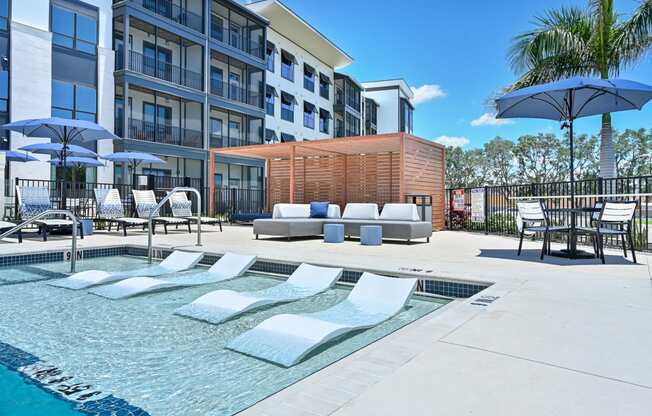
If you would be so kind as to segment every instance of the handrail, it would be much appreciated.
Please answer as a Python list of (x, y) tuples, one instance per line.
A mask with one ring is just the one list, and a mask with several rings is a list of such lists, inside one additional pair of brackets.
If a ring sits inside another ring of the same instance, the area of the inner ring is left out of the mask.
[(152, 253), (153, 249), (152, 245), (153, 233), (152, 222), (155, 214), (172, 196), (174, 194), (178, 192), (194, 192), (198, 198), (197, 223), (197, 242), (196, 246), (201, 246), (201, 194), (197, 189), (189, 187), (175, 187), (160, 201), (154, 209), (152, 209), (148, 217), (148, 263), (152, 264)]
[(71, 267), (71, 273), (75, 273), (77, 250), (77, 233), (78, 223), (77, 218), (73, 212), (69, 210), (47, 210), (19, 224), (2, 234), (0, 234), (0, 240), (1, 240), (21, 229), (37, 221), (46, 216), (53, 215), (65, 215), (73, 222), (72, 231), (72, 244)]

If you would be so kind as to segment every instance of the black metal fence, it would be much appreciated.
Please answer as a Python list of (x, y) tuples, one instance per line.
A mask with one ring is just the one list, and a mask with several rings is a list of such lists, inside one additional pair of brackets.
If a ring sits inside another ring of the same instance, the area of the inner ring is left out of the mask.
[[(516, 198), (540, 198), (544, 199), (552, 224), (570, 224), (570, 214), (567, 209), (571, 206), (571, 195), (570, 182), (552, 182), (499, 186), (492, 186), (473, 188), (455, 188), (446, 190), (446, 228), (452, 230), (462, 230), (507, 235), (518, 235)], [(593, 179), (576, 181), (574, 189), (576, 197), (575, 202), (576, 208), (593, 208), (596, 203), (603, 200), (638, 200), (638, 206), (633, 227), (635, 247), (639, 250), (648, 251), (650, 242), (648, 224), (652, 219), (650, 215), (650, 196), (644, 195), (652, 192), (652, 176), (640, 176), (609, 179)], [(576, 216), (578, 227), (591, 227), (591, 212)], [(480, 196), (476, 197), (476, 204), (473, 208), (472, 195), (475, 191)], [(621, 241), (606, 241), (607, 245), (617, 246)], [(580, 237), (578, 242), (589, 244), (585, 237)], [(478, 205), (478, 199), (482, 199), (482, 203)], [(479, 216), (479, 210), (484, 211)]]
[(214, 191), (214, 215), (230, 220), (234, 214), (254, 214), (266, 212), (266, 194), (264, 189), (232, 188), (223, 187), (216, 187)]
[[(153, 189), (158, 201), (174, 188), (183, 186), (197, 189), (202, 196), (201, 211), (206, 216), (209, 200), (209, 190), (202, 185), (202, 180), (198, 178), (178, 177), (162, 177), (149, 175), (147, 179), (147, 185), (142, 187), (135, 187), (129, 184), (100, 183), (96, 182), (78, 182), (26, 179), (16, 178), (14, 185), (24, 187), (44, 187), (49, 189), (49, 195), (53, 208), (58, 209), (63, 207), (62, 198), (65, 188), (66, 207), (73, 210), (79, 218), (97, 218), (97, 207), (93, 189), (109, 189), (114, 188), (119, 191), (125, 214), (129, 216), (137, 216), (132, 193), (133, 189)], [(6, 217), (18, 219), (18, 200), (14, 190), (10, 194), (13, 198), (14, 202), (10, 212), (5, 213)], [(198, 202), (195, 193), (187, 193), (193, 204), (192, 209), (196, 213), (198, 209)], [(167, 203), (161, 210), (161, 215), (171, 215), (171, 211)]]

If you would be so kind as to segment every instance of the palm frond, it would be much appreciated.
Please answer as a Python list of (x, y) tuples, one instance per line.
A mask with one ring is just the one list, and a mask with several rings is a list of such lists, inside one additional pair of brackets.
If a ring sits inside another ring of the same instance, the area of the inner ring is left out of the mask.
[(536, 29), (523, 33), (515, 37), (508, 55), (513, 69), (518, 73), (531, 70), (543, 60), (553, 56), (574, 54), (585, 55), (588, 48), (588, 41), (591, 35), (590, 19), (581, 9), (564, 7), (558, 10), (552, 10), (535, 20)]
[(614, 31), (612, 61), (610, 65), (612, 68), (612, 75), (617, 75), (617, 71), (614, 67), (618, 66), (620, 69), (631, 66), (636, 63), (652, 49), (652, 0), (643, 0), (638, 6), (630, 18), (617, 25)]

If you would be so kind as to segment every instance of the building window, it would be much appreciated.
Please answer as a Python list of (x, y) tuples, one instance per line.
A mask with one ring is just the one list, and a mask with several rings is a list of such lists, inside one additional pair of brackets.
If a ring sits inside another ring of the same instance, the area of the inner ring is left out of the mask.
[(328, 134), (329, 132), (330, 117), (331, 118), (329, 111), (324, 109), (320, 109), (319, 112), (319, 131), (322, 133)]
[(329, 77), (325, 75), (320, 73), (319, 80), (319, 93), (322, 98), (329, 99), (330, 91), (330, 79)]
[(266, 105), (266, 114), (274, 117), (275, 94), (276, 95), (274, 88), (268, 85), (266, 89), (265, 101)]
[(294, 81), (294, 68), (295, 60), (293, 55), (283, 50), (282, 49), (281, 58), (281, 76), (286, 79), (290, 81)]
[(54, 44), (86, 53), (96, 55), (97, 35), (97, 19), (89, 16), (56, 6), (52, 6), (51, 15), (51, 24), (53, 36), (52, 40)]
[(223, 131), (223, 121), (218, 118), (210, 118), (210, 148), (218, 148), (225, 147)]
[(281, 117), (282, 119), (290, 122), (294, 122), (294, 106), (295, 100), (293, 96), (282, 91), (281, 98)]
[(273, 43), (269, 42), (267, 42), (266, 53), (266, 69), (270, 72), (274, 73), (275, 61), (275, 47)]
[(278, 141), (277, 136), (275, 131), (270, 129), (265, 129), (265, 141), (269, 143), (273, 143), (277, 141)]
[(347, 112), (345, 118), (346, 116), (346, 132), (345, 132), (347, 137), (354, 136), (360, 136), (360, 120), (352, 114)]
[(91, 87), (60, 81), (52, 80), (52, 107), (51, 112), (53, 117), (86, 120), (96, 122), (97, 104), (97, 98), (96, 89)]
[(304, 77), (303, 84), (305, 89), (314, 92), (315, 82), (315, 71), (313, 68), (306, 64), (304, 64)]
[(311, 128), (309, 129), (314, 129), (315, 125), (315, 112), (316, 110), (314, 105), (308, 102), (304, 101), (304, 112), (303, 119), (304, 127)]
[(0, 30), (4, 31), (8, 31), (9, 27), (8, 21), (9, 13), (9, 0), (0, 0)]
[(413, 109), (411, 105), (407, 100), (402, 98), (400, 102), (400, 131), (410, 134), (412, 134), (413, 130)]
[(223, 19), (211, 13), (211, 37), (221, 42), (225, 41), (224, 40), (224, 23)]
[(211, 85), (211, 93), (220, 97), (224, 97), (224, 91), (223, 72), (221, 68), (211, 67), (210, 75), (211, 81), (210, 79)]
[(281, 142), (295, 142), (296, 140), (294, 135), (289, 134), (285, 133), (281, 133)]

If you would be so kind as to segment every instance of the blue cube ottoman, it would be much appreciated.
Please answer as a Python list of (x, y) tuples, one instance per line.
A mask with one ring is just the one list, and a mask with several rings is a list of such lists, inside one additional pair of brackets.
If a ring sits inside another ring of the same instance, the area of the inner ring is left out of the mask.
[(382, 245), (382, 226), (378, 225), (366, 225), (364, 226), (360, 226), (360, 240), (362, 245), (368, 245), (377, 246)]
[(329, 243), (342, 243), (344, 240), (344, 224), (325, 224), (323, 229), (324, 235), (324, 242)]

